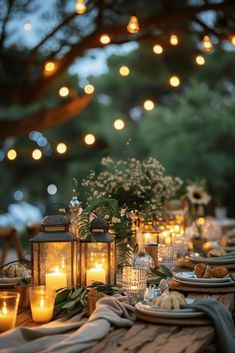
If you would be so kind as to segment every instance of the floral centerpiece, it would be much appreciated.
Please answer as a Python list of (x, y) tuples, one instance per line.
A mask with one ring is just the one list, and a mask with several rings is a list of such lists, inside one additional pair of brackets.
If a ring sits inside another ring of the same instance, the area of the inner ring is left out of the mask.
[(155, 159), (151, 157), (142, 161), (134, 158), (131, 158), (123, 160), (114, 160), (109, 157), (101, 159), (101, 163), (103, 170), (97, 175), (92, 170), (87, 179), (83, 181), (83, 185), (89, 189), (89, 199), (95, 199), (112, 198), (117, 200), (120, 207), (125, 208), (129, 211), (133, 210), (139, 212), (150, 213), (159, 209), (164, 204), (173, 198), (183, 182), (178, 178), (174, 178), (170, 176), (166, 176), (164, 167)]
[[(141, 218), (146, 220), (151, 218), (159, 212), (164, 204), (173, 198), (183, 182), (180, 179), (165, 175), (165, 168), (155, 159), (150, 157), (144, 160), (140, 160), (133, 158), (114, 160), (110, 157), (106, 157), (101, 160), (102, 171), (98, 174), (93, 171), (90, 172), (87, 179), (83, 180), (82, 185), (86, 187), (89, 192), (88, 197), (88, 202), (92, 207), (86, 212), (82, 214), (84, 228), (80, 229), (80, 233), (86, 230), (87, 218), (93, 208), (105, 219), (109, 222), (109, 226), (113, 229), (117, 243), (119, 256), (122, 264), (128, 261), (135, 248), (135, 231)], [(112, 205), (107, 201), (112, 199)], [(117, 204), (113, 203), (116, 199)]]

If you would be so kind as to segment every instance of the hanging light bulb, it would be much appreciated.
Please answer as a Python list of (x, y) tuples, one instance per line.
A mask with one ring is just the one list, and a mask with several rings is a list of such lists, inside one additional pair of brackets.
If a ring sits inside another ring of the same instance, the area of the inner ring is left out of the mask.
[(203, 38), (203, 44), (202, 42), (203, 50), (207, 52), (211, 52), (213, 49), (213, 45), (209, 36), (207, 35), (206, 34)]
[(99, 39), (102, 44), (105, 45), (109, 44), (111, 41), (111, 39), (109, 35), (107, 34), (102, 34)]
[(235, 35), (232, 35), (231, 38), (231, 43), (235, 48)]
[(86, 9), (86, 5), (83, 0), (77, 0), (76, 7), (75, 5), (75, 10), (78, 14), (82, 14), (85, 13)]
[(127, 28), (128, 32), (130, 33), (134, 33), (134, 34), (139, 32), (140, 28), (138, 20), (139, 19), (135, 16), (131, 16), (131, 17), (128, 23)]
[(170, 43), (173, 47), (174, 46), (178, 45), (178, 36), (174, 34), (173, 33), (170, 37)]

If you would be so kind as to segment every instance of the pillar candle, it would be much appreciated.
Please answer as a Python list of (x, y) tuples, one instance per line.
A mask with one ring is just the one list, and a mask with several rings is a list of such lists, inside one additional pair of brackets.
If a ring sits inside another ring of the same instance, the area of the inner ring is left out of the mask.
[(57, 267), (54, 272), (48, 273), (46, 275), (46, 287), (51, 288), (59, 289), (62, 288), (67, 287), (67, 277), (66, 273), (62, 272), (59, 271), (58, 267)]
[(86, 280), (87, 286), (91, 285), (92, 283), (92, 281), (97, 281), (101, 282), (106, 283), (106, 273), (104, 269), (100, 266), (96, 265), (96, 267), (92, 268), (87, 270), (87, 276)]

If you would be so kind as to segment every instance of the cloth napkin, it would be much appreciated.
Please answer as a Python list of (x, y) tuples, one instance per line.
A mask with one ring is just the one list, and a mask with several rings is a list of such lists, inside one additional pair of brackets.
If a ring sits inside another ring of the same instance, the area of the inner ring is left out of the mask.
[(216, 348), (218, 353), (235, 353), (235, 330), (231, 313), (229, 311), (224, 305), (216, 301), (207, 299), (197, 299), (193, 304), (187, 305), (182, 306), (182, 308), (188, 308), (193, 309), (196, 311), (204, 312), (208, 318), (212, 320), (215, 331)]
[(112, 327), (131, 327), (136, 319), (134, 312), (134, 308), (128, 304), (120, 302), (117, 298), (110, 297), (106, 297), (99, 300), (95, 310), (86, 322), (82, 319), (80, 314), (65, 322), (58, 320), (36, 328), (18, 327), (0, 335), (0, 353), (7, 353), (76, 353), (92, 346), (99, 340), (106, 336)]

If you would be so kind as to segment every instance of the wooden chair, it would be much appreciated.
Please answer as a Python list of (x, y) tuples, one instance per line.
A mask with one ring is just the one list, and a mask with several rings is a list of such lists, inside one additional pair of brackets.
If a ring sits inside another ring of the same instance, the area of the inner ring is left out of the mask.
[(3, 247), (0, 258), (0, 266), (2, 266), (3, 265), (7, 255), (7, 253), (9, 250), (11, 241), (13, 241), (15, 245), (15, 249), (18, 256), (19, 260), (24, 260), (23, 250), (20, 238), (18, 233), (16, 229), (12, 227), (3, 227), (5, 228), (0, 228), (0, 240), (3, 241)]

